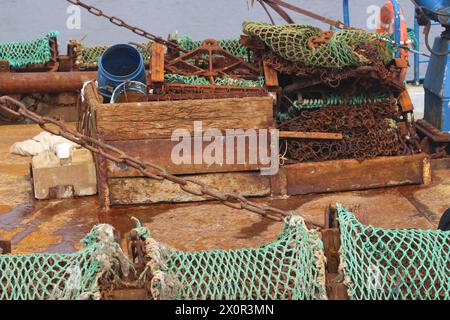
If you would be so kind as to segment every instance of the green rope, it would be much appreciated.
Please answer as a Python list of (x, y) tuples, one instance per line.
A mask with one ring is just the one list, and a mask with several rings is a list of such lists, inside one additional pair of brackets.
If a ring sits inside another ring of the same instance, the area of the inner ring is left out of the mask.
[(58, 31), (50, 31), (47, 35), (38, 39), (34, 40), (11, 42), (6, 42), (0, 43), (0, 60), (6, 60), (12, 68), (18, 68), (30, 65), (45, 64), (51, 61), (52, 56), (50, 39), (58, 36)]
[(399, 300), (410, 299), (441, 299), (450, 300), (450, 232), (408, 229), (398, 230), (389, 230), (362, 225), (353, 214), (341, 205), (337, 205), (337, 209), (341, 235), (341, 267), (343, 271), (350, 298), (356, 300), (389, 299)]

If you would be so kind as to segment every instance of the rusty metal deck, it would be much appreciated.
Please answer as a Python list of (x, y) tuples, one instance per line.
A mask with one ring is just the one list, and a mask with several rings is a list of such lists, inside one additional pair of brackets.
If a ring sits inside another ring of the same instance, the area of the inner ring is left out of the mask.
[[(133, 226), (131, 217), (136, 216), (150, 229), (156, 238), (177, 248), (187, 250), (252, 247), (274, 240), (282, 230), (283, 224), (264, 219), (255, 214), (234, 210), (214, 202), (175, 205), (163, 204), (144, 207), (113, 208), (108, 214), (99, 212), (97, 196), (70, 200), (40, 201), (33, 200), (29, 175), (29, 166), (30, 158), (9, 154), (9, 147), (15, 142), (25, 140), (39, 133), (41, 129), (34, 125), (0, 126), (0, 228), (0, 240), (12, 240), (12, 249), (14, 253), (48, 252), (72, 252), (82, 247), (79, 241), (96, 223), (110, 223), (122, 233), (125, 248), (125, 235)], [(324, 211), (327, 205), (334, 202), (349, 204), (360, 203), (367, 210), (370, 224), (386, 228), (414, 228), (435, 229), (441, 214), (450, 206), (450, 161), (436, 160), (433, 163), (433, 183), (428, 186), (410, 186), (364, 191), (289, 197), (289, 199), (257, 200), (262, 202), (266, 201), (277, 207), (285, 209), (294, 209), (316, 222), (322, 222)]]

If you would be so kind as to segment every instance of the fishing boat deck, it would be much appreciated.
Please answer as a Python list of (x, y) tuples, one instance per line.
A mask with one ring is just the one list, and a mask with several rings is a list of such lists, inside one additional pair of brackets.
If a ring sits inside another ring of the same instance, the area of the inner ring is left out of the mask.
[[(42, 131), (37, 125), (17, 125), (13, 126), (0, 126), (0, 178), (3, 182), (0, 186), (0, 240), (11, 240), (13, 253), (53, 252), (72, 252), (83, 247), (78, 241), (97, 223), (110, 223), (121, 232), (124, 249), (126, 245), (126, 235), (133, 227), (132, 216), (138, 217), (157, 239), (179, 249), (186, 250), (196, 250), (217, 248), (226, 249), (258, 246), (276, 239), (283, 227), (282, 223), (265, 219), (255, 214), (226, 207), (216, 202), (211, 202), (184, 204), (159, 204), (141, 207), (114, 208), (109, 213), (99, 212), (97, 196), (66, 200), (38, 201), (33, 199), (29, 174), (30, 157), (23, 157), (10, 154), (9, 147), (15, 142), (29, 139)], [(386, 228), (408, 228), (435, 229), (442, 214), (450, 205), (450, 160), (432, 160), (433, 182), (427, 186), (409, 186), (363, 191), (288, 197), (288, 199), (257, 199), (279, 208), (295, 210), (313, 221), (322, 223), (325, 209), (328, 204), (339, 202), (346, 205), (359, 204), (367, 211), (370, 225)]]

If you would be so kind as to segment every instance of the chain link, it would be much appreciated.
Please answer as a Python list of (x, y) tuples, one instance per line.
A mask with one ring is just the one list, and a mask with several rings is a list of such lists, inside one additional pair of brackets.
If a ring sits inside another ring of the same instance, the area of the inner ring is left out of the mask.
[[(210, 187), (201, 181), (191, 178), (183, 178), (170, 174), (162, 167), (150, 162), (143, 162), (126, 154), (125, 152), (119, 149), (83, 134), (66, 126), (65, 123), (46, 116), (41, 116), (27, 109), (24, 104), (8, 96), (0, 97), (0, 110), (15, 117), (24, 117), (31, 120), (36, 123), (44, 130), (56, 135), (61, 136), (75, 143), (80, 145), (93, 152), (99, 154), (106, 159), (116, 163), (125, 164), (138, 170), (145, 176), (152, 179), (161, 180), (167, 180), (179, 185), (182, 190), (193, 195), (200, 197), (208, 196), (233, 209), (246, 210), (276, 221), (282, 221), (283, 218), (294, 214), (294, 212), (289, 212), (250, 201), (241, 195), (233, 193), (224, 193), (214, 188)], [(307, 227), (322, 227), (324, 226), (306, 220)]]
[(130, 25), (123, 20), (119, 18), (114, 16), (110, 16), (106, 14), (100, 9), (82, 2), (83, 1), (77, 0), (65, 0), (72, 4), (81, 7), (85, 9), (90, 13), (94, 15), (99, 17), (103, 17), (109, 20), (113, 24), (117, 26), (125, 28), (140, 36), (144, 37), (150, 40), (164, 45), (171, 48), (178, 50), (182, 52), (187, 52), (182, 47), (177, 44), (173, 42), (167, 41), (160, 37), (152, 34), (138, 27)]

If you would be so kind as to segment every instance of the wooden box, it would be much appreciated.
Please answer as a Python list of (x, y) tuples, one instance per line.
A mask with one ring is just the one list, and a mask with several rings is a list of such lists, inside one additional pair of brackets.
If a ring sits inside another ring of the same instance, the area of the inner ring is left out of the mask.
[[(245, 196), (270, 196), (270, 177), (261, 175), (260, 169), (271, 165), (263, 165), (258, 161), (249, 161), (251, 155), (259, 151), (250, 143), (245, 134), (246, 129), (272, 129), (276, 126), (273, 117), (273, 101), (271, 97), (255, 97), (224, 99), (217, 99), (124, 103), (120, 104), (101, 104), (93, 85), (88, 85), (85, 90), (87, 102), (94, 115), (91, 136), (122, 150), (127, 154), (137, 158), (141, 161), (149, 161), (164, 168), (171, 174), (193, 177), (224, 191), (241, 193)], [(119, 205), (144, 204), (163, 202), (181, 202), (207, 200), (209, 199), (187, 194), (176, 185), (167, 181), (160, 181), (144, 178), (143, 174), (134, 168), (116, 164), (97, 155), (96, 159), (99, 182), (99, 191), (102, 206)], [(237, 148), (239, 137), (245, 141), (245, 164), (229, 164), (225, 161), (221, 164), (195, 163), (194, 145), (201, 146), (203, 150), (211, 143), (194, 137), (194, 121), (201, 121), (201, 132), (205, 133), (208, 129), (217, 129), (225, 135), (228, 129), (240, 129), (245, 130), (228, 136), (235, 140), (233, 151), (228, 150), (224, 147), (224, 159), (231, 152), (236, 160), (242, 150)], [(176, 130), (183, 130), (191, 137), (187, 139), (192, 145), (191, 164), (175, 164), (172, 158), (172, 152), (179, 141), (173, 141), (172, 134)], [(267, 153), (270, 154), (270, 143), (267, 142)]]

